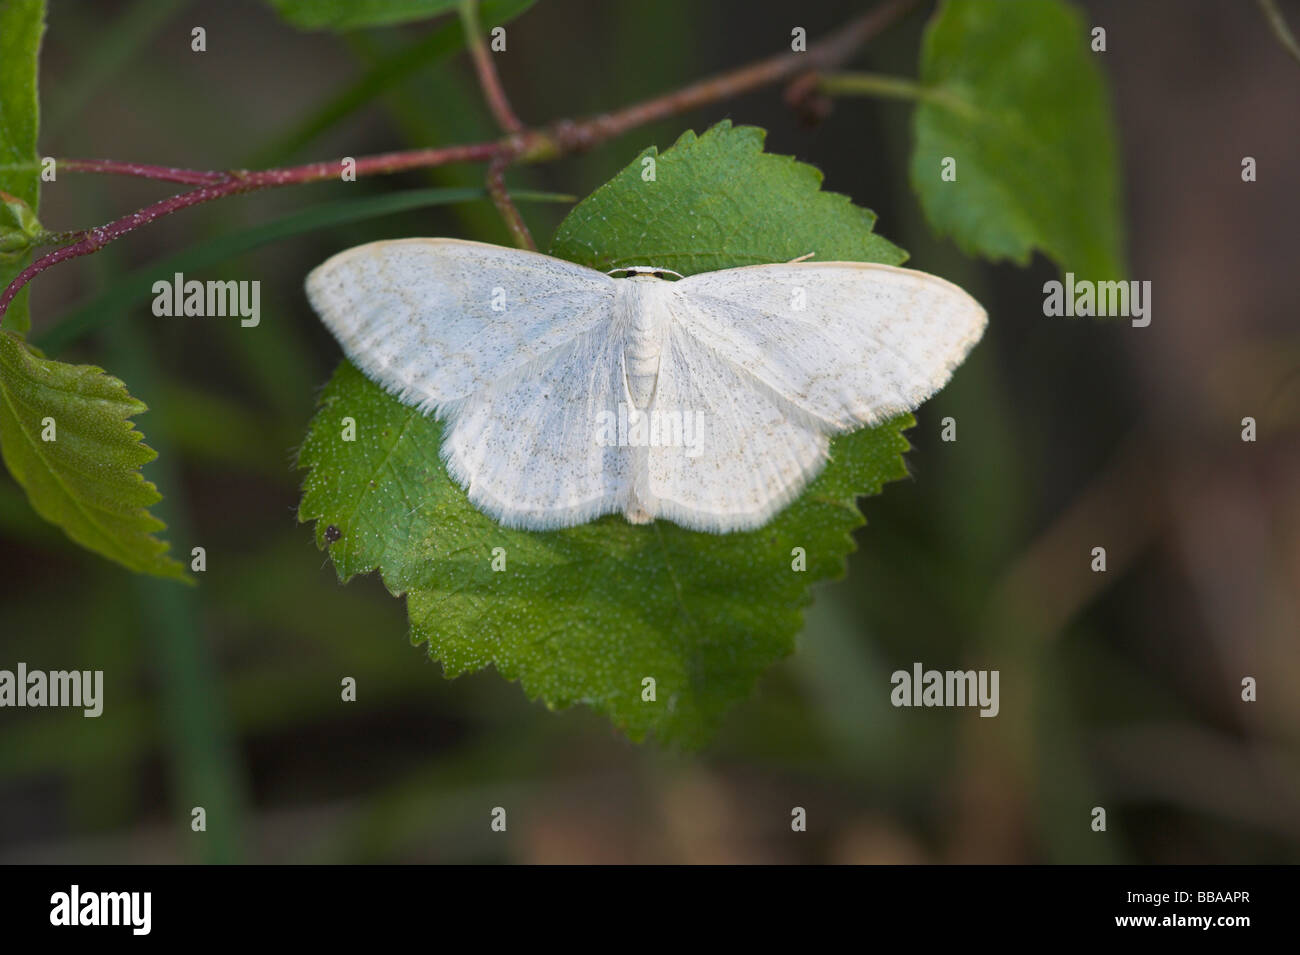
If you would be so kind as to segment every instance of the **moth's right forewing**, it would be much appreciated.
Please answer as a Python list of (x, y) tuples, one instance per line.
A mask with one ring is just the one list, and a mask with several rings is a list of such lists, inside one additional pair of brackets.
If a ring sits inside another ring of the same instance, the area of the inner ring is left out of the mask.
[(819, 263), (808, 262), (745, 267), (695, 275), (676, 283), (684, 302), (681, 321), (691, 334), (805, 414), (817, 419), (828, 434), (874, 424), (916, 407), (944, 384), (981, 335), (987, 319), (979, 303), (958, 287), (927, 273), (868, 263), (839, 262)]
[(510, 376), (610, 319), (615, 289), (614, 280), (591, 269), (537, 253), (474, 242), (448, 239), (408, 239), (371, 243), (348, 250), (329, 259), (310, 274), (306, 284), (309, 301), (355, 365), (397, 398), (426, 412), (440, 412), (497, 381)]

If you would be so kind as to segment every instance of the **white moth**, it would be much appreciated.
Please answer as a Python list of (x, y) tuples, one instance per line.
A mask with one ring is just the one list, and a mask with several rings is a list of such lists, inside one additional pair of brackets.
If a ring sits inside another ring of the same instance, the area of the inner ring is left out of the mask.
[(943, 386), (982, 334), (987, 315), (972, 297), (945, 280), (918, 271), (858, 262), (800, 262), (742, 267), (668, 280), (663, 269), (635, 268), (623, 279), (538, 253), (461, 240), (432, 238), (374, 242), (342, 252), (315, 269), (306, 280), (308, 298), (354, 364), (398, 399), (446, 422), (441, 452), (449, 473), (476, 506), (505, 526), (539, 531), (577, 525), (614, 511), (636, 524), (663, 518), (691, 529), (718, 533), (757, 528), (793, 500), (828, 460), (829, 436), (876, 424), (914, 408)]

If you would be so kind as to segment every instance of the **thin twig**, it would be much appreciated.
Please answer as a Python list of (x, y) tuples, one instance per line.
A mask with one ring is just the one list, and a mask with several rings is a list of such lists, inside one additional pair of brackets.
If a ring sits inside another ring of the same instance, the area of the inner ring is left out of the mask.
[(61, 159), (56, 161), (56, 171), (69, 172), (88, 172), (127, 176), (195, 185), (213, 184), (224, 181), (230, 176), (229, 172), (196, 170), (103, 159)]
[(633, 128), (805, 74), (839, 66), (866, 41), (888, 27), (916, 5), (919, 0), (887, 0), (802, 53), (782, 53), (742, 68), (697, 82), (672, 93), (577, 122), (559, 122), (552, 127), (552, 134), (565, 151), (578, 151), (615, 137)]
[[(786, 53), (682, 88), (678, 91), (618, 110), (578, 121), (564, 120), (540, 130), (523, 129), (496, 141), (388, 153), (357, 159), (353, 170), (357, 177), (397, 172), (452, 163), (482, 161), (508, 163), (547, 161), (590, 148), (636, 127), (811, 72), (836, 67), (865, 42), (905, 14), (919, 0), (887, 0), (803, 53)], [(64, 169), (129, 175), (199, 184), (200, 188), (170, 197), (106, 224), (85, 231), (80, 240), (41, 257), (17, 275), (0, 296), (0, 318), (19, 291), (37, 275), (60, 262), (96, 252), (105, 245), (142, 226), (180, 210), (228, 196), (282, 186), (320, 181), (340, 176), (343, 168), (340, 159), (259, 171), (209, 172), (104, 160), (64, 160)]]
[(467, 47), (471, 55), (485, 99), (499, 126), (507, 133), (523, 132), (524, 126), (515, 113), (504, 91), (490, 51), (484, 37), (478, 15), (478, 0), (460, 0), (459, 13), (464, 30)]
[(486, 184), (487, 190), (503, 219), (515, 242), (520, 248), (536, 251), (537, 247), (525, 223), (519, 210), (513, 201), (504, 182), (504, 172), (510, 161), (503, 155), (490, 162), (486, 176)]
[[(507, 134), (522, 133), (523, 126), (509, 102), (484, 37), (478, 15), (478, 0), (459, 0), (459, 15), (464, 30), (466, 45), (470, 52), (484, 97), (499, 126)], [(536, 251), (536, 245), (517, 207), (512, 200), (504, 180), (504, 170), (510, 161), (503, 155), (491, 159), (486, 174), (486, 188), (515, 242), (521, 248)]]
[[(343, 161), (335, 160), (265, 171), (224, 173), (221, 181), (173, 196), (101, 226), (86, 230), (79, 240), (39, 258), (18, 274), (0, 296), (0, 318), (20, 290), (37, 275), (60, 262), (96, 252), (107, 244), (140, 227), (177, 211), (224, 197), (277, 186), (318, 181), (342, 176)], [(498, 154), (501, 148), (497, 142), (377, 155), (356, 160), (354, 173), (358, 176), (389, 173), (459, 161), (473, 161), (489, 159)]]
[(977, 113), (975, 106), (945, 88), (928, 86), (909, 78), (885, 74), (857, 72), (827, 74), (816, 77), (815, 89), (830, 96), (872, 96), (881, 98), (933, 103), (942, 105), (955, 112), (973, 118)]

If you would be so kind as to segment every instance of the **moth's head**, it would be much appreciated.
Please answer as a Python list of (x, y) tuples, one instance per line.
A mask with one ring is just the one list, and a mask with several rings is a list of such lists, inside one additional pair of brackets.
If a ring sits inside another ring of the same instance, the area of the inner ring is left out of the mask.
[(663, 280), (673, 280), (685, 278), (681, 274), (675, 271), (657, 267), (641, 266), (632, 266), (613, 269), (606, 273), (612, 276), (622, 274), (629, 278), (648, 277)]

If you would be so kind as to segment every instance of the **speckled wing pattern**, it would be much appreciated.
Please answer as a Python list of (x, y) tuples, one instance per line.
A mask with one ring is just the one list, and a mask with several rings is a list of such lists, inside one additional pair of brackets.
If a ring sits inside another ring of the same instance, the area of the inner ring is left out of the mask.
[[(341, 253), (314, 270), (307, 281), (308, 297), (355, 365), (399, 399), (447, 421), (442, 451), (448, 470), (476, 506), (507, 526), (538, 530), (572, 526), (615, 511), (638, 523), (663, 517), (695, 530), (723, 532), (760, 527), (799, 494), (826, 462), (830, 436), (877, 423), (914, 408), (944, 385), (983, 332), (985, 311), (960, 288), (926, 273), (867, 263), (839, 262), (762, 265), (698, 274), (673, 283), (646, 275), (620, 279), (537, 253), (448, 239), (416, 239), (374, 243)], [(672, 419), (694, 443), (599, 442), (601, 428), (623, 405), (633, 413)]]

